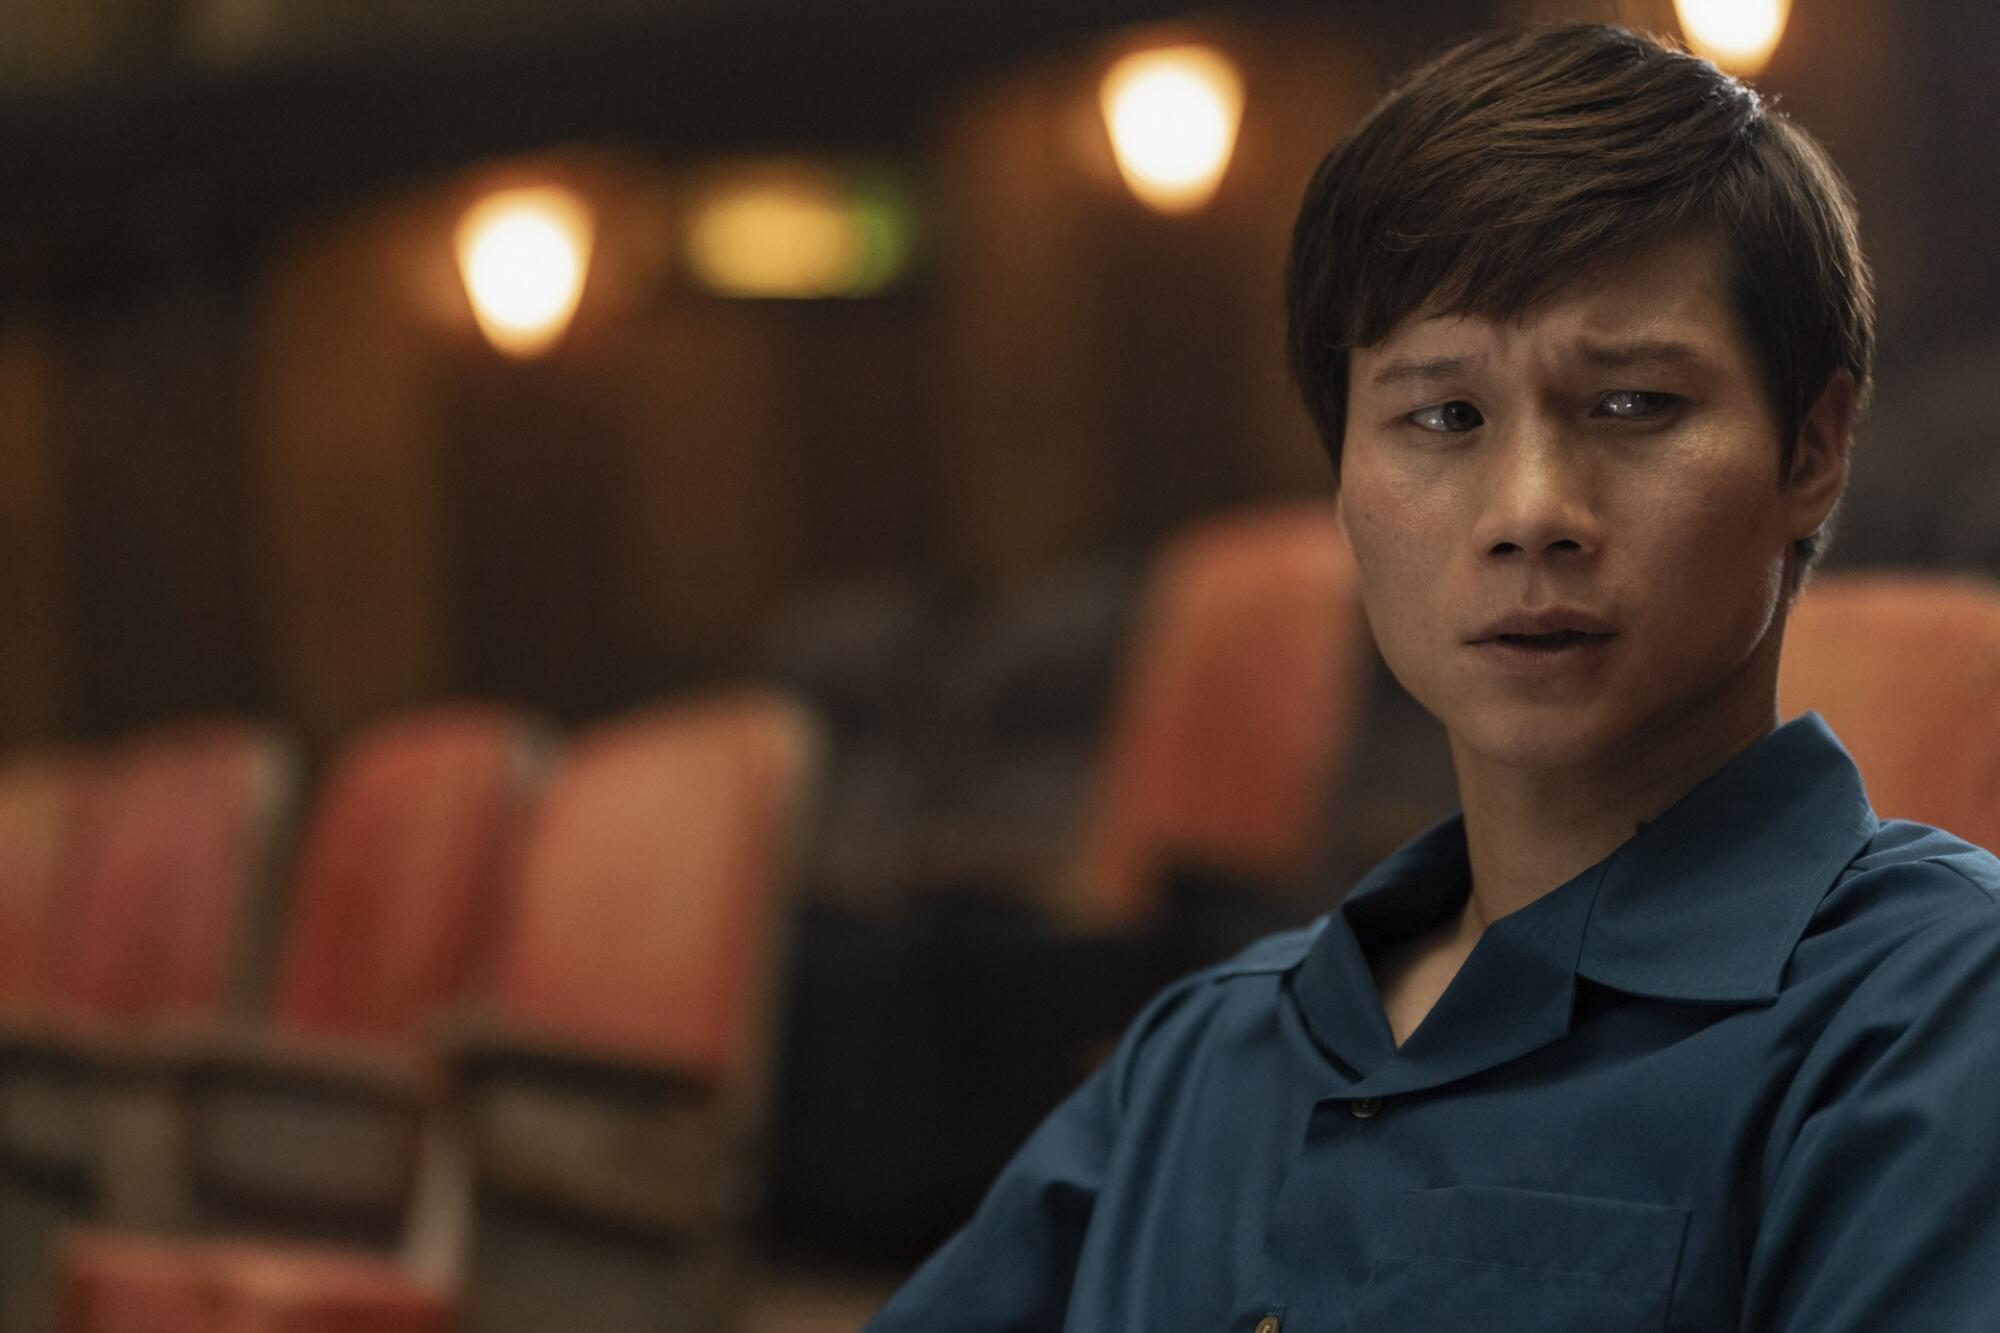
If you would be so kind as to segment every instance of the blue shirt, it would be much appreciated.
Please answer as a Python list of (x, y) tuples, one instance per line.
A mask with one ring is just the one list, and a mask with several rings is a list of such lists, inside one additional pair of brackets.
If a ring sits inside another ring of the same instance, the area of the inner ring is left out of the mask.
[(1600, 863), (1520, 910), (1491, 922), (1429, 1016), (1396, 1048), (1366, 958), (1448, 919), (1471, 887), (1462, 824), (1454, 818), (1421, 835), (1370, 873), (1331, 916), (1178, 983), (1149, 1004), (1108, 1063), (1038, 1128), (971, 1219), (880, 1312), (867, 1333), (1511, 1333), (1715, 1333), (1993, 1333), (2000, 1320), (2000, 860), (1931, 827), (1876, 819), (1851, 760), (1820, 718), (1808, 713), (1739, 755)]

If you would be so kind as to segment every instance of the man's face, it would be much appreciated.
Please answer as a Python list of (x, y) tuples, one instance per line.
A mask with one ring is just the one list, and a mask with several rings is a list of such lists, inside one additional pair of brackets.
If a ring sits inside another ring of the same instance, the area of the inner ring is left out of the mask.
[(1414, 697), (1443, 721), (1456, 746), (1505, 764), (1541, 770), (1604, 762), (1730, 709), (1762, 707), (1768, 718), (1776, 665), (1775, 623), (1789, 547), (1824, 521), (1845, 479), (1845, 412), (1832, 440), (1805, 442), (1792, 486), (1779, 487), (1779, 426), (1724, 291), (1721, 247), (1707, 236), (1681, 239), (1594, 266), (1518, 322), (1413, 315), (1381, 343), (1351, 354), (1348, 416), (1340, 474), (1340, 508), (1357, 556), (1368, 614), (1387, 663)]

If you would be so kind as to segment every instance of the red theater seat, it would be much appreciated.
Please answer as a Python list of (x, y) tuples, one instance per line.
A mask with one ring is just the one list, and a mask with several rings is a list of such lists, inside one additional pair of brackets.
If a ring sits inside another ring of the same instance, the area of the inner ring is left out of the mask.
[(79, 753), (47, 752), (17, 755), (0, 768), (0, 1013), (18, 1016), (44, 1006), (51, 982), (52, 936), (63, 893), (73, 879), (87, 821), (93, 761)]
[(526, 718), (505, 709), (464, 705), (429, 709), (380, 722), (352, 740), (324, 782), (300, 855), (270, 1013), (272, 1026), (301, 1036), (372, 1041), (409, 1047), (421, 1039), (416, 1020), (464, 991), (476, 944), (490, 933), (499, 885), (548, 740)]
[(1139, 624), (1085, 828), (1065, 880), (1068, 909), (1091, 925), (1135, 922), (1152, 911), (1163, 871), (1177, 859), (1253, 877), (1287, 878), (1305, 871), (1320, 848), (1328, 793), (1353, 733), (1357, 699), (1366, 682), (1368, 641), (1352, 554), (1330, 504), (1308, 503), (1246, 512), (1198, 526), (1163, 549), (1149, 574)]
[(552, 776), (530, 833), (512, 917), (500, 950), (490, 1029), (468, 1031), (455, 1063), (473, 1159), (476, 1203), (465, 1324), (479, 1333), (586, 1326), (601, 1333), (722, 1327), (730, 1249), (753, 1195), (755, 1143), (767, 1100), (771, 1016), (798, 828), (817, 750), (815, 727), (799, 707), (775, 695), (745, 694), (674, 705), (616, 720), (576, 740)]
[(1880, 815), (1935, 824), (1988, 848), (2000, 847), (2000, 587), (1983, 580), (1915, 574), (1873, 573), (1817, 576), (1808, 584), (1788, 623), (1780, 676), (1781, 713), (1787, 718), (1816, 709), (1843, 740), (1862, 772), (1872, 802)]
[(454, 1327), (454, 1304), (447, 1294), (410, 1277), (394, 1265), (374, 1257), (317, 1249), (196, 1243), (100, 1232), (72, 1234), (62, 1250), (62, 1302), (56, 1333), (446, 1333)]
[(296, 796), (296, 760), (288, 745), (266, 730), (240, 721), (189, 723), (133, 738), (112, 754), (75, 884), (65, 899), (50, 1007), (59, 1021), (82, 1029), (124, 1023), (218, 1017), (244, 996), (243, 923), (272, 879)]
[(266, 1022), (189, 1036), (178, 1054), (183, 1130), (172, 1137), (192, 1155), (156, 1186), (161, 1198), (187, 1198), (192, 1221), (210, 1230), (254, 1231), (343, 1241), (386, 1249), (408, 1240), (415, 1187), (435, 1086), (424, 1056), (425, 1025), (442, 1006), (462, 999), (498, 912), (514, 846), (546, 748), (539, 730), (514, 711), (456, 704), (413, 712), (372, 725), (344, 746), (320, 786), (300, 850)]
[(51, 1239), (59, 1227), (92, 1217), (103, 1203), (107, 1166), (132, 1123), (126, 1109), (136, 1054), (169, 1022), (218, 1019), (242, 994), (241, 924), (268, 887), (295, 786), (290, 750), (270, 733), (240, 721), (222, 720), (170, 727), (131, 738), (104, 761), (73, 877), (60, 898), (49, 961), (45, 1005), (8, 1029), (0, 1046), (0, 1146), (5, 1155), (5, 1215), (0, 1217), (0, 1327), (10, 1333), (45, 1328)]
[[(368, 728), (343, 747), (320, 786), (298, 860), (266, 1023), (183, 1032), (155, 1069), (153, 1152), (128, 1154), (115, 1165), (123, 1220), (221, 1232), (344, 1240), (387, 1249), (401, 1242), (448, 1254), (455, 1238), (410, 1235), (412, 1225), (463, 1226), (448, 1213), (416, 1217), (415, 1189), (437, 1089), (423, 1053), (424, 1023), (438, 1006), (462, 997), (511, 871), (513, 847), (546, 747), (536, 726), (509, 710), (459, 704), (401, 715)], [(72, 1251), (66, 1285), (65, 1329), (210, 1328), (232, 1332), (445, 1329), (453, 1303), (380, 1256), (238, 1238), (227, 1243), (164, 1243), (104, 1232)]]

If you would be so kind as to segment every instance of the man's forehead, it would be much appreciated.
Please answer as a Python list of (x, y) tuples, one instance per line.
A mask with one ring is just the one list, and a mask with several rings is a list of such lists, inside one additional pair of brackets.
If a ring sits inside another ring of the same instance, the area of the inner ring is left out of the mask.
[(1734, 320), (1724, 280), (1722, 247), (1714, 239), (1701, 235), (1602, 258), (1521, 311), (1503, 317), (1461, 310), (1419, 309), (1376, 345), (1355, 349), (1358, 369), (1377, 370), (1392, 361), (1451, 357), (1482, 359), (1523, 349), (1589, 365), (1610, 365), (1635, 359), (1671, 359), (1674, 351), (1724, 355), (1735, 337)]

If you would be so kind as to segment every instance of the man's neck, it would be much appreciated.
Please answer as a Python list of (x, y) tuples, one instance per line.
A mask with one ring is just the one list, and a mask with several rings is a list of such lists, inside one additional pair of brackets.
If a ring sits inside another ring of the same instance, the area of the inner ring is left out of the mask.
[(1451, 738), (1464, 820), (1473, 888), (1457, 927), (1460, 940), (1475, 939), (1488, 922), (1522, 908), (1606, 857), (1701, 782), (1777, 726), (1775, 651), (1767, 663), (1753, 659), (1729, 691), (1696, 714), (1664, 719), (1589, 765), (1559, 770), (1530, 770), (1490, 760)]

